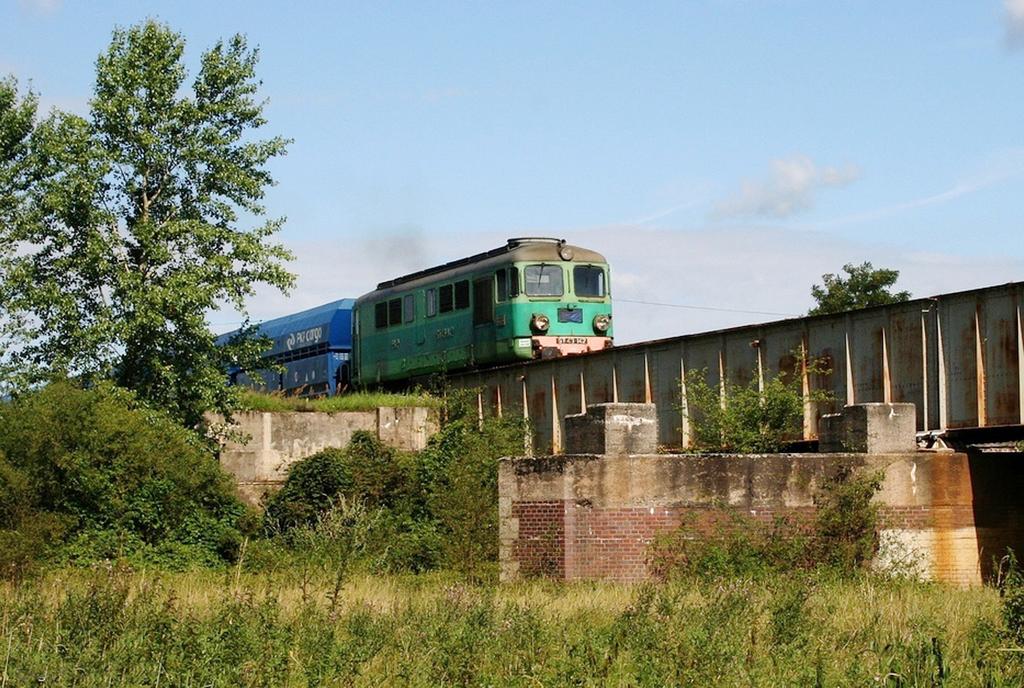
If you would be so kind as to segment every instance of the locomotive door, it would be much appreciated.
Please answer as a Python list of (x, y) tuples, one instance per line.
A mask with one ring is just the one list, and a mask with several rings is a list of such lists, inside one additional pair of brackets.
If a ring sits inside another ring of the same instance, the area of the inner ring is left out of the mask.
[(492, 275), (478, 279), (473, 282), (473, 365), (488, 363), (494, 359), (496, 352), (494, 314), (494, 280)]

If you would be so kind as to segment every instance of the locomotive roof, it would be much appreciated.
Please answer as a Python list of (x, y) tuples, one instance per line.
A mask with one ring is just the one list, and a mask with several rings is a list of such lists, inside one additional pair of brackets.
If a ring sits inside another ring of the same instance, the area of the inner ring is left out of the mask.
[(529, 237), (509, 239), (505, 246), (379, 283), (374, 293), (385, 290), (396, 290), (400, 287), (404, 290), (435, 281), (437, 276), (449, 272), (453, 278), (478, 269), (521, 261), (565, 262), (560, 253), (566, 249), (572, 250), (572, 261), (581, 262), (604, 263), (606, 258), (594, 251), (565, 243), (564, 239)]

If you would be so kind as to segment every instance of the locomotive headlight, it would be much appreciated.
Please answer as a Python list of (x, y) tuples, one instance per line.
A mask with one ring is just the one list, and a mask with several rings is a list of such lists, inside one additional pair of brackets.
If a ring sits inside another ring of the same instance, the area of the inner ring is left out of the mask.
[(549, 329), (550, 321), (549, 317), (543, 314), (534, 314), (531, 323), (532, 327), (539, 332), (545, 332)]
[(595, 317), (593, 323), (594, 330), (601, 333), (605, 332), (609, 329), (611, 322), (611, 316), (606, 314), (600, 314)]

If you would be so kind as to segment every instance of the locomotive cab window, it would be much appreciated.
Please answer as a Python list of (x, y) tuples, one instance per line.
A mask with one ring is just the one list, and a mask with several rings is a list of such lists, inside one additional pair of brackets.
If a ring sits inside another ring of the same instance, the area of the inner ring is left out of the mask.
[(435, 316), (437, 312), (437, 292), (435, 288), (426, 289), (426, 316), (431, 317)]
[(379, 302), (375, 304), (374, 312), (375, 316), (375, 325), (376, 329), (385, 329), (388, 325), (388, 309), (387, 302)]
[(579, 265), (573, 268), (573, 285), (576, 296), (588, 298), (603, 298), (606, 294), (605, 276), (604, 271), (601, 267), (589, 265)]
[(413, 294), (409, 294), (403, 297), (403, 318), (405, 323), (409, 323), (413, 321), (415, 316), (415, 300)]
[(452, 311), (454, 307), (454, 296), (453, 285), (444, 285), (439, 288), (439, 312), (444, 313)]
[(509, 297), (512, 298), (518, 297), (520, 293), (519, 269), (514, 266), (509, 268), (508, 272), (509, 278)]
[(524, 269), (525, 283), (525, 292), (527, 296), (535, 296), (542, 297), (551, 296), (556, 297), (564, 294), (563, 273), (560, 265), (550, 265), (542, 264), (528, 266)]
[(469, 280), (462, 280), (454, 284), (454, 291), (455, 309), (464, 309), (469, 307), (470, 303), (470, 295)]
[(402, 320), (402, 300), (399, 298), (389, 300), (388, 305), (388, 322), (389, 326), (400, 325)]

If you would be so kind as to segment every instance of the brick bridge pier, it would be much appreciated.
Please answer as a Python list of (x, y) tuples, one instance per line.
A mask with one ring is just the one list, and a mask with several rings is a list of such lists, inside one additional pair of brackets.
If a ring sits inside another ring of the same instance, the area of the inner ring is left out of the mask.
[(867, 404), (847, 407), (843, 413), (821, 419), (821, 453), (758, 455), (657, 454), (657, 413), (651, 404), (609, 404), (591, 405), (584, 414), (566, 417), (566, 454), (502, 459), (499, 477), (500, 553), (502, 580), (541, 575), (564, 579), (640, 580), (649, 576), (648, 550), (655, 536), (723, 504), (769, 523), (778, 515), (805, 517), (814, 513), (814, 498), (823, 484), (843, 469), (884, 472), (885, 480), (877, 497), (882, 521), (880, 563), (893, 556), (910, 562), (923, 578), (963, 585), (978, 585), (992, 575), (994, 563), (1009, 548), (1024, 550), (1024, 456), (1019, 453), (924, 451), (916, 449), (914, 404)]

